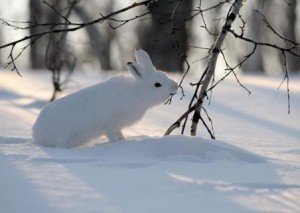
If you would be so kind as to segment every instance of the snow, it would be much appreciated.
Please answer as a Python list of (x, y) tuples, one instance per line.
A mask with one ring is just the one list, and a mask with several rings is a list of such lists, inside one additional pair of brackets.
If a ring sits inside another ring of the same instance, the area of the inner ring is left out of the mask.
[[(114, 143), (104, 143), (107, 139), (101, 138), (85, 147), (72, 149), (40, 147), (33, 143), (31, 136), (31, 128), (41, 108), (50, 96), (49, 74), (43, 73), (22, 72), (24, 77), (20, 78), (14, 73), (5, 71), (0, 74), (0, 212), (74, 212), (259, 212), (297, 212), (300, 207), (300, 147), (299, 143), (300, 135), (300, 76), (291, 76), (291, 114), (287, 116), (287, 103), (284, 89), (275, 90), (281, 79), (277, 77), (249, 76), (241, 76), (241, 81), (253, 92), (249, 97), (237, 84), (234, 79), (228, 79), (217, 88), (213, 94), (211, 104), (207, 108), (214, 122), (217, 141), (211, 141), (201, 126), (198, 137), (178, 136), (179, 129), (172, 136), (162, 137), (165, 130), (186, 108), (193, 90), (186, 90), (186, 97), (181, 101), (175, 98), (170, 106), (161, 105), (150, 110), (139, 123), (123, 131), (128, 140)], [(73, 83), (67, 93), (72, 92), (100, 81), (105, 77), (94, 74), (75, 74)], [(188, 80), (192, 81), (191, 75)]]

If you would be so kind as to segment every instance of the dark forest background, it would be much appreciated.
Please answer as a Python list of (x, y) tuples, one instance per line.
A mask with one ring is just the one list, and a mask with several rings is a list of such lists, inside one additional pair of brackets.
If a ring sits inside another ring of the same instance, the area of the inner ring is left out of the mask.
[[(183, 72), (186, 65), (184, 59), (186, 55), (191, 64), (191, 71), (196, 70), (207, 62), (205, 58), (207, 52), (197, 47), (205, 47), (210, 48), (216, 38), (213, 34), (219, 32), (228, 8), (217, 8), (205, 14), (206, 24), (199, 15), (190, 21), (185, 21), (194, 14), (194, 12), (198, 5), (198, 1), (188, 0), (183, 0), (173, 22), (169, 22), (174, 7), (173, 3), (168, 4), (169, 0), (161, 0), (148, 6), (150, 13), (138, 19), (133, 20), (117, 28), (117, 22), (108, 22), (101, 24), (96, 24), (66, 35), (66, 40), (61, 43), (57, 43), (51, 56), (46, 50), (50, 39), (58, 39), (50, 36), (43, 37), (33, 44), (18, 60), (19, 69), (42, 70), (49, 70), (49, 61), (57, 61), (57, 49), (62, 49), (76, 57), (76, 70), (102, 72), (108, 72), (114, 70), (124, 70), (127, 61), (132, 60), (134, 49), (138, 47), (142, 48), (149, 52), (156, 66), (160, 69), (175, 72)], [(248, 0), (242, 10), (243, 15), (247, 25), (245, 34), (257, 41), (271, 41), (275, 38), (273, 33), (263, 24), (262, 19), (254, 10), (262, 11), (279, 33), (292, 40), (299, 41), (300, 37), (300, 2), (296, 0), (288, 0), (289, 4), (282, 0), (256, 0), (252, 1)], [(61, 21), (59, 16), (40, 0), (30, 0), (24, 1), (12, 0), (3, 2), (3, 6), (0, 11), (0, 16), (8, 20), (55, 23)], [(87, 22), (98, 17), (100, 13), (107, 14), (133, 3), (135, 1), (124, 1), (110, 0), (104, 1), (90, 0), (78, 2), (73, 9), (69, 19), (80, 22)], [(282, 59), (279, 53), (269, 48), (259, 47), (255, 53), (241, 68), (242, 72), (278, 73), (283, 72)], [(230, 56), (229, 60), (233, 63), (242, 59), (251, 49), (249, 44), (237, 40), (232, 36), (228, 36), (224, 49)], [(32, 28), (25, 30), (17, 30), (4, 25), (0, 25), (0, 42), (5, 43), (28, 34), (34, 34), (39, 32), (41, 28)], [(300, 58), (287, 56), (289, 71), (294, 72), (300, 71)], [(146, 8), (136, 8), (117, 17), (121, 19), (127, 19), (147, 12)], [(63, 13), (71, 2), (68, 0), (47, 1), (54, 6)], [(174, 44), (174, 40), (170, 34), (173, 28), (172, 24), (181, 30), (176, 34), (176, 38), (180, 44), (179, 49)], [(9, 50), (0, 49), (0, 64), (4, 64)], [(202, 2), (204, 8), (214, 4), (219, 0), (203, 1)], [(211, 33), (202, 28), (205, 23)]]

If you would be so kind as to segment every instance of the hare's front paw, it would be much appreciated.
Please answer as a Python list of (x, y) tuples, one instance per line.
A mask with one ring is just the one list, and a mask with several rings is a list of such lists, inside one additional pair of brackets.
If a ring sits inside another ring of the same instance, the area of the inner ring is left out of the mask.
[(125, 139), (121, 131), (119, 130), (117, 131), (112, 131), (107, 133), (107, 136), (110, 142), (116, 142), (120, 140), (124, 140)]
[(118, 132), (117, 130), (117, 135), (120, 141), (121, 140), (125, 140), (125, 138), (122, 132), (121, 131), (120, 129)]

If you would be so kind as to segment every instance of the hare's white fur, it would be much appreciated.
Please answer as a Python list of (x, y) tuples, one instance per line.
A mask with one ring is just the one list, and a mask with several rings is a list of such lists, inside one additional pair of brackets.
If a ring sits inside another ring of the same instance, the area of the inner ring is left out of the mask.
[(170, 79), (162, 72), (156, 70), (151, 61), (148, 54), (139, 48), (136, 52), (136, 58), (138, 63), (128, 62), (127, 66), (132, 75), (130, 76), (116, 76), (92, 86), (57, 100), (49, 104), (43, 108), (36, 122), (33, 127), (33, 137), (36, 143), (44, 146), (61, 147), (73, 147), (80, 146), (101, 135), (106, 135), (110, 141), (115, 141), (124, 139), (123, 135), (121, 131), (124, 127), (131, 125), (140, 120), (148, 109), (166, 100), (170, 94), (176, 93), (177, 87), (177, 83)]

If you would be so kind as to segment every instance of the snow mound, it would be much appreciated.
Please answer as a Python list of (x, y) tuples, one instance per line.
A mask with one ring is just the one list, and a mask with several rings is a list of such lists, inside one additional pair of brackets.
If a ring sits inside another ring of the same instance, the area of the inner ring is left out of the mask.
[(265, 158), (221, 141), (205, 139), (200, 137), (176, 136), (167, 136), (163, 137), (153, 137), (133, 139), (112, 143), (99, 143), (92, 147), (74, 148), (70, 149), (60, 148), (40, 147), (52, 158), (35, 158), (34, 161), (47, 163), (48, 162), (53, 162), (63, 164), (96, 163), (100, 166), (120, 167), (129, 168), (134, 168), (147, 167), (158, 162), (170, 162), (174, 161), (181, 162), (194, 163), (222, 161), (236, 163), (240, 162), (256, 164), (266, 162)]
[(199, 137), (177, 136), (167, 136), (163, 137), (134, 139), (117, 143), (111, 143), (99, 144), (94, 147), (94, 151), (101, 155), (109, 154), (116, 151), (121, 156), (123, 155), (127, 157), (128, 155), (135, 156), (142, 156), (150, 158), (154, 158), (186, 161), (221, 160), (236, 160), (251, 163), (258, 163), (265, 162), (265, 159), (257, 155), (241, 149), (224, 142), (206, 139)]
[[(112, 212), (197, 212), (201, 204), (206, 211), (214, 212), (225, 207), (230, 213), (234, 210), (246, 210), (232, 201), (228, 202), (228, 197), (233, 195), (247, 197), (254, 190), (248, 183), (259, 183), (259, 190), (269, 186), (264, 183), (278, 182), (275, 171), (264, 158), (257, 155), (223, 142), (210, 140), (199, 137), (177, 136), (167, 136), (165, 137), (133, 138), (129, 140), (112, 143), (99, 143), (92, 147), (75, 148), (69, 149), (44, 147), (36, 145), (31, 138), (5, 137), (0, 137), (0, 150), (4, 160), (0, 165), (4, 168), (12, 166), (13, 170), (5, 170), (4, 179), (11, 175), (16, 177), (18, 182), (23, 183), (18, 189), (18, 193), (15, 200), (16, 212), (29, 207), (25, 204), (34, 202), (35, 195), (41, 199), (40, 203), (29, 208), (34, 211), (45, 208), (46, 213), (55, 211), (66, 212)], [(0, 183), (7, 183), (1, 188), (12, 193), (15, 183), (6, 181), (0, 178)], [(26, 203), (18, 202), (24, 194), (30, 194), (34, 196), (26, 198)], [(4, 209), (11, 213), (12, 208), (10, 205), (4, 205)], [(213, 196), (204, 202), (208, 192)], [(34, 188), (36, 192), (32, 192), (30, 188)], [(219, 206), (213, 205), (217, 201)], [(33, 187), (26, 187), (28, 184)]]

